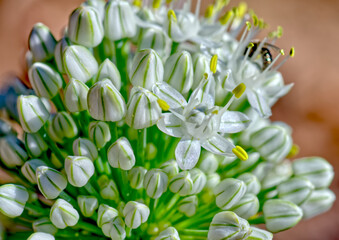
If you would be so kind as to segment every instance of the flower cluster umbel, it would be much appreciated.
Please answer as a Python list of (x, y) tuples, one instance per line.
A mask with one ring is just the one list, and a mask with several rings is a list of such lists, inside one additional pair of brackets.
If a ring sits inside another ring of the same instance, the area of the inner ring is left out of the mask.
[[(286, 57), (283, 50), (274, 45), (283, 32), (280, 27), (258, 42), (252, 39), (267, 25), (242, 3), (228, 11), (228, 0), (215, 0), (206, 10), (204, 17), (199, 17), (201, 0), (192, 11), (191, 0), (163, 1), (88, 0), (72, 12), (62, 38), (57, 41), (47, 27), (39, 22), (34, 26), (29, 37), (29, 50), (26, 56), (30, 89), (17, 81), (6, 91), (4, 104), (9, 118), (0, 121), (0, 153), (2, 170), (12, 177), (12, 183), (0, 185), (0, 212), (24, 227), (22, 232), (5, 231), (8, 239), (52, 240), (57, 239), (135, 239), (170, 240), (207, 239), (211, 240), (232, 239), (273, 239), (273, 234), (293, 227), (303, 218), (309, 218), (329, 210), (336, 197), (328, 188), (334, 176), (332, 166), (319, 156), (289, 160), (299, 152), (291, 137), (291, 127), (281, 122), (271, 122), (268, 118), (271, 114), (271, 106), (291, 89), (292, 84), (285, 85), (282, 76), (277, 70), (290, 57), (294, 57), (294, 48)], [(14, 132), (11, 124), (17, 121), (22, 129)], [(266, 230), (255, 227), (264, 222)]]

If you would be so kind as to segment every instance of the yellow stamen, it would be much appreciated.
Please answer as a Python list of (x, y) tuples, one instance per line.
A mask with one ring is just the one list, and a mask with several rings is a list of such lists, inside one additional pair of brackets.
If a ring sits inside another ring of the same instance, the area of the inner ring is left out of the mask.
[(204, 73), (203, 77), (204, 75), (204, 79), (208, 79), (208, 73)]
[(171, 108), (170, 107), (167, 103), (167, 102), (161, 99), (158, 99), (157, 101), (160, 107), (163, 111), (167, 111)]
[(166, 0), (166, 4), (170, 4), (172, 1), (173, 0)]
[(257, 16), (253, 13), (252, 18), (253, 24), (256, 28), (259, 24), (259, 21)]
[(289, 52), (290, 57), (294, 57), (295, 53), (295, 50), (293, 46), (290, 50), (290, 54)]
[(282, 37), (283, 32), (283, 28), (280, 26), (278, 26), (277, 29), (277, 37), (280, 38)]
[(298, 145), (294, 144), (293, 144), (288, 155), (287, 154), (286, 158), (292, 158), (296, 156), (299, 152), (299, 150), (300, 150)]
[(233, 19), (234, 13), (233, 11), (227, 11), (219, 20), (222, 25), (224, 25), (229, 22), (229, 21), (232, 17)]
[(158, 9), (161, 5), (161, 0), (154, 0), (153, 3), (153, 7), (154, 9)]
[(216, 7), (217, 11), (223, 10), (221, 9), (223, 8), (229, 4), (230, 0), (217, 0), (215, 6), (216, 4)]
[(133, 3), (133, 5), (140, 8), (141, 6), (142, 8), (142, 0), (134, 0)]
[(241, 147), (240, 146), (236, 146), (236, 147), (232, 149), (232, 151), (240, 160), (245, 161), (248, 159), (248, 155), (246, 151)]
[(250, 30), (251, 28), (251, 23), (248, 21), (246, 21), (247, 29)]
[(248, 45), (248, 48), (250, 48), (254, 47), (254, 43), (250, 42)]
[(218, 56), (217, 55), (213, 55), (212, 59), (211, 57), (210, 66), (210, 70), (214, 73), (216, 73), (217, 67)]
[(268, 24), (262, 19), (260, 19), (259, 22), (259, 27), (260, 29), (264, 29), (268, 27)]
[(245, 15), (247, 11), (247, 4), (245, 2), (241, 2), (241, 4), (240, 2), (238, 6), (237, 17), (239, 18), (243, 18), (244, 14)]
[(216, 114), (218, 114), (218, 110), (217, 109), (213, 111), (212, 110), (212, 114), (218, 115)]
[(177, 22), (177, 18), (175, 12), (171, 9), (170, 11), (169, 9), (167, 16), (168, 16), (168, 20), (169, 19), (173, 18), (174, 21)]
[(211, 18), (214, 14), (214, 6), (213, 5), (209, 5), (206, 10), (205, 13), (205, 18)]
[(284, 56), (285, 54), (283, 49), (281, 49), (280, 52), (280, 54)]
[(234, 88), (232, 92), (236, 98), (240, 98), (245, 91), (246, 89), (246, 85), (244, 83), (240, 83), (236, 88)]

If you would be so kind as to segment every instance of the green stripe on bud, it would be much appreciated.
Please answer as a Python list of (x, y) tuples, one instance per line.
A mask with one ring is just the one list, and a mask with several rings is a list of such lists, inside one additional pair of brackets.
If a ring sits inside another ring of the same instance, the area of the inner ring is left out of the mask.
[(166, 54), (166, 50), (168, 49), (169, 39), (161, 29), (151, 28), (147, 28), (143, 33), (141, 38), (139, 38), (138, 45), (138, 50), (147, 49), (152, 49), (156, 51), (159, 55), (159, 56), (164, 57)]
[(156, 240), (180, 240), (180, 238), (177, 230), (173, 227), (168, 227), (168, 228), (161, 232), (155, 239)]
[(116, 184), (112, 179), (107, 179), (109, 178), (105, 175), (101, 175), (97, 181), (100, 189), (100, 194), (102, 198), (110, 200), (118, 200), (120, 195)]
[(29, 36), (29, 47), (31, 52), (33, 56), (34, 61), (46, 61), (50, 60), (53, 56), (54, 49), (56, 44), (56, 41), (54, 37), (50, 31), (48, 27), (41, 23), (36, 23), (33, 28)]
[(93, 142), (88, 139), (84, 138), (77, 138), (73, 143), (73, 154), (76, 156), (84, 156), (92, 160), (92, 161), (96, 160), (98, 156), (98, 152), (97, 148), (94, 144)]
[(26, 162), (25, 163), (21, 168), (22, 175), (23, 174), (26, 178), (27, 180), (33, 184), (37, 184), (36, 173), (36, 169), (41, 166), (48, 166), (41, 160), (37, 159), (33, 159)]
[(236, 179), (231, 178), (227, 178), (222, 181), (218, 184), (214, 190), (214, 194), (216, 195), (216, 205), (220, 208), (224, 210), (232, 208), (244, 195), (246, 192), (246, 185), (243, 181)]
[(160, 169), (165, 173), (167, 174), (169, 180), (170, 180), (179, 173), (179, 168), (177, 162), (173, 159), (168, 161), (160, 165)]
[(207, 73), (208, 75), (210, 72), (210, 68), (208, 58), (203, 54), (199, 53), (195, 53), (192, 58), (193, 62), (193, 67), (194, 71), (193, 72), (193, 82), (192, 89), (196, 89), (200, 83), (202, 79), (206, 78), (203, 76)]
[(263, 190), (265, 190), (274, 187), (287, 180), (292, 176), (293, 172), (291, 162), (287, 160), (286, 160), (281, 163), (277, 165), (273, 166), (269, 164), (266, 169), (262, 169), (264, 170), (263, 174), (265, 175), (264, 179), (261, 181), (262, 189)]
[(186, 195), (192, 194), (191, 193), (193, 189), (193, 181), (191, 177), (191, 175), (189, 171), (182, 171), (171, 179), (171, 183), (170, 181), (169, 186), (170, 191), (174, 193), (177, 193), (181, 196), (188, 196)]
[(67, 181), (65, 176), (60, 172), (52, 168), (45, 166), (40, 166), (36, 168), (36, 175), (38, 187), (40, 191), (46, 199), (54, 199), (58, 197), (61, 192), (65, 189), (67, 185)]
[(278, 191), (278, 196), (280, 199), (287, 200), (296, 204), (296, 205), (300, 205), (306, 200), (309, 198), (314, 188), (313, 184), (306, 178), (300, 177), (294, 177), (278, 185), (277, 189)]
[(39, 157), (43, 152), (47, 151), (48, 147), (48, 146), (41, 136), (40, 134), (34, 133), (24, 133), (24, 136), (23, 136), (26, 149), (29, 155), (33, 157)]
[(178, 204), (178, 211), (184, 214), (185, 216), (190, 217), (191, 217), (196, 213), (198, 204), (198, 197), (195, 195), (191, 195), (193, 196), (186, 197), (181, 200), (180, 201)]
[(109, 140), (110, 142), (111, 136), (110, 129), (108, 124), (104, 122), (100, 121), (94, 121), (96, 122), (91, 122), (89, 125), (89, 137), (94, 144), (100, 149), (104, 147)]
[(133, 167), (128, 173), (128, 178), (130, 186), (134, 189), (139, 189), (144, 186), (143, 185), (144, 177), (147, 171), (145, 168), (141, 167)]
[(59, 229), (63, 229), (69, 226), (73, 226), (76, 225), (79, 219), (79, 214), (75, 208), (69, 203), (66, 201), (62, 199), (57, 199), (56, 201), (51, 208), (50, 215), (50, 219), (53, 224)]
[(0, 139), (0, 156), (3, 163), (9, 168), (14, 168), (14, 167), (23, 165), (26, 160), (28, 159), (28, 155), (25, 150), (25, 146), (24, 145), (19, 139), (12, 135), (7, 136)]
[(89, 89), (83, 82), (75, 79), (71, 79), (68, 83), (65, 89), (64, 88), (65, 104), (66, 108), (71, 112), (80, 112), (86, 110), (87, 110), (87, 96)]
[(239, 216), (245, 219), (248, 219), (256, 214), (258, 214), (257, 213), (259, 209), (259, 201), (256, 195), (252, 194), (245, 194), (230, 210), (237, 214)]
[(58, 138), (63, 140), (63, 139), (67, 138), (71, 139), (77, 136), (78, 134), (78, 130), (77, 126), (72, 117), (69, 113), (65, 112), (57, 112), (52, 119), (48, 127), (50, 130), (50, 127), (52, 131)]
[(314, 190), (311, 195), (300, 207), (302, 208), (303, 212), (303, 218), (308, 219), (321, 214), (330, 210), (336, 198), (335, 194), (329, 189), (320, 189), (318, 190)]
[(112, 220), (116, 217), (119, 216), (119, 212), (116, 209), (105, 204), (100, 204), (98, 211), (98, 215), (97, 222), (98, 227), (102, 228), (103, 225), (110, 222)]
[(94, 213), (98, 207), (98, 200), (96, 197), (92, 196), (87, 196), (81, 195), (77, 197), (77, 201), (81, 212), (85, 217), (91, 217)]
[(54, 57), (57, 67), (58, 71), (63, 74), (67, 73), (66, 72), (64, 64), (64, 53), (66, 49), (70, 46), (71, 46), (71, 42), (70, 41), (67, 37), (64, 37), (59, 40), (55, 47), (54, 53)]
[(114, 63), (107, 58), (101, 64), (99, 68), (98, 72), (96, 76), (96, 82), (106, 79), (109, 79), (113, 84), (117, 90), (120, 90), (121, 86), (121, 77), (119, 71)]
[(44, 217), (33, 221), (32, 226), (34, 231), (37, 232), (41, 232), (48, 233), (52, 235), (55, 235), (58, 229), (55, 227), (48, 217)]
[(251, 226), (251, 230), (252, 230), (251, 234), (247, 237), (247, 240), (272, 240), (273, 238), (273, 234), (270, 232), (266, 231), (262, 229)]
[(261, 186), (260, 182), (256, 176), (250, 173), (244, 173), (237, 177), (237, 178), (245, 183), (247, 188), (246, 193), (251, 193), (255, 195), (256, 195), (260, 192), (261, 188)]
[(17, 217), (21, 215), (24, 210), (24, 208), (29, 196), (28, 192), (26, 188), (20, 185), (12, 184), (7, 184), (0, 186), (0, 212), (5, 215), (11, 218)]
[(54, 236), (52, 234), (41, 232), (38, 232), (31, 234), (28, 238), (27, 240), (55, 240)]
[(206, 184), (207, 178), (206, 180), (206, 175), (200, 169), (196, 168), (189, 170), (191, 177), (191, 178), (193, 182), (193, 186), (191, 194), (198, 194), (202, 191)]
[(110, 165), (114, 168), (119, 168), (125, 170), (130, 170), (135, 164), (135, 156), (132, 147), (127, 138), (123, 137), (121, 137), (110, 146), (107, 151), (107, 158), (108, 160)]
[(68, 182), (72, 185), (76, 187), (81, 187), (87, 184), (87, 183), (94, 173), (95, 169), (92, 160), (86, 157), (80, 156), (68, 156), (65, 160), (65, 169), (68, 180)]
[(138, 228), (141, 224), (146, 222), (149, 216), (150, 212), (149, 208), (144, 204), (137, 202), (133, 201), (129, 201), (125, 206), (123, 210), (123, 213), (125, 220), (126, 225), (131, 228), (134, 229)]
[(160, 197), (167, 190), (168, 178), (166, 174), (159, 169), (151, 169), (146, 173), (144, 178), (143, 185), (145, 189), (148, 196), (154, 199), (156, 199)]
[(121, 217), (120, 216), (116, 216), (110, 221), (102, 225), (102, 230), (104, 234), (106, 237), (110, 237), (112, 239), (125, 239), (126, 237), (125, 224)]

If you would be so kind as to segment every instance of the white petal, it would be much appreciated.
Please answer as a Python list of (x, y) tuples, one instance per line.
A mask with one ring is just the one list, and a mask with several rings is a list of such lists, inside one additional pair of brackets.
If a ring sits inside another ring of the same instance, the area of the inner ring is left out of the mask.
[(175, 137), (181, 137), (183, 136), (182, 125), (183, 121), (174, 115), (175, 114), (169, 113), (164, 113), (161, 119), (159, 120), (157, 125), (160, 130), (168, 135)]
[(161, 99), (167, 102), (167, 103), (172, 109), (181, 108), (183, 109), (187, 104), (187, 103), (184, 97), (176, 90), (168, 84), (164, 82), (162, 82), (155, 85), (154, 85), (152, 90), (155, 95), (156, 95)]
[(175, 153), (176, 159), (180, 168), (183, 170), (189, 170), (193, 168), (196, 164), (198, 161), (200, 154), (201, 150), (201, 146), (199, 141), (192, 138), (182, 138), (178, 144), (176, 148)]
[(235, 146), (235, 145), (225, 138), (217, 134), (215, 134), (215, 135), (205, 141), (202, 145), (202, 147), (211, 152), (215, 154), (221, 155), (234, 156), (232, 150)]
[(263, 94), (259, 89), (252, 91), (254, 90), (247, 89), (247, 97), (249, 102), (253, 109), (254, 109), (258, 112), (261, 117), (268, 118), (272, 113), (267, 101), (263, 95)]
[(223, 133), (236, 133), (242, 131), (248, 127), (251, 121), (250, 120), (246, 115), (240, 112), (232, 111), (226, 111), (221, 117), (220, 127), (219, 131)]

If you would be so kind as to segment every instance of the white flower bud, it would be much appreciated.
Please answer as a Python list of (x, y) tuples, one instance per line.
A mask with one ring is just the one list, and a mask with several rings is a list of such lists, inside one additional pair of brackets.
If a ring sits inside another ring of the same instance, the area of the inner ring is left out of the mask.
[(207, 189), (211, 189), (212, 190), (219, 184), (221, 180), (220, 179), (220, 175), (217, 173), (214, 173), (207, 175), (207, 181), (205, 186)]
[(295, 203), (296, 205), (300, 205), (306, 200), (309, 198), (314, 188), (313, 184), (306, 178), (300, 177), (294, 177), (278, 185), (277, 189), (278, 191), (278, 197), (281, 199), (289, 201)]
[(71, 42), (70, 41), (67, 37), (64, 37), (59, 40), (55, 47), (54, 53), (54, 57), (57, 67), (58, 71), (63, 74), (66, 74), (66, 71), (64, 65), (64, 53), (67, 47), (71, 46)]
[(216, 172), (219, 166), (219, 163), (216, 156), (213, 154), (209, 152), (204, 152), (200, 161), (199, 162), (199, 169), (201, 169), (204, 173), (209, 174)]
[(296, 225), (301, 219), (303, 215), (302, 209), (293, 203), (285, 200), (277, 199), (272, 199), (266, 201), (263, 206), (263, 211), (265, 219), (266, 227), (269, 231), (274, 233), (286, 230)]
[(105, 12), (105, 7), (106, 1), (104, 0), (87, 0), (80, 5), (85, 6), (89, 6), (94, 8), (97, 12), (99, 18), (102, 22), (104, 20)]
[(91, 217), (94, 213), (98, 207), (98, 200), (96, 197), (92, 196), (87, 196), (81, 195), (77, 197), (77, 201), (81, 212), (85, 217)]
[(88, 139), (84, 138), (77, 138), (73, 143), (73, 152), (75, 156), (84, 156), (92, 160), (93, 161), (97, 159), (98, 155), (97, 147), (95, 146), (93, 142)]
[(109, 162), (110, 165), (114, 168), (119, 168), (125, 170), (130, 170), (135, 164), (135, 156), (132, 147), (129, 142), (127, 138), (123, 137), (121, 137), (110, 146), (107, 151), (107, 158)]
[(33, 221), (32, 226), (34, 231), (37, 232), (41, 232), (48, 233), (52, 235), (55, 235), (58, 229), (54, 226), (48, 217), (44, 217), (37, 220)]
[(33, 89), (38, 96), (40, 97), (44, 97), (50, 99), (51, 99), (57, 95), (62, 86), (63, 81), (61, 76), (59, 72), (58, 72), (50, 66), (44, 63), (39, 62), (35, 62), (30, 68), (28, 72), (28, 77)]
[(156, 240), (180, 240), (179, 234), (178, 234), (177, 230), (173, 227), (168, 227), (168, 228), (161, 232), (155, 239)]
[(143, 33), (141, 38), (139, 38), (138, 47), (139, 50), (146, 49), (152, 49), (156, 51), (159, 55), (159, 56), (163, 57), (166, 55), (166, 51), (168, 48), (169, 43), (169, 39), (162, 30), (163, 29), (151, 28), (147, 28)]
[(248, 219), (256, 214), (258, 214), (257, 213), (259, 209), (259, 201), (257, 197), (257, 196), (254, 195), (249, 193), (243, 196), (230, 210), (237, 214), (239, 216), (245, 219)]
[(193, 82), (192, 89), (196, 89), (200, 83), (203, 78), (204, 80), (204, 76), (206, 72), (209, 76), (211, 72), (210, 69), (210, 62), (207, 57), (203, 54), (199, 53), (195, 53), (192, 58), (193, 64), (193, 70), (194, 68), (193, 77)]
[(71, 204), (66, 201), (62, 199), (57, 199), (56, 201), (51, 208), (50, 215), (50, 219), (51, 221), (57, 228), (62, 229), (66, 228), (68, 226), (72, 226), (76, 225), (79, 219), (79, 215), (77, 211)]
[(107, 123), (99, 121), (94, 121), (96, 122), (91, 122), (89, 125), (89, 137), (91, 140), (99, 149), (104, 147), (109, 140), (110, 142), (111, 137), (109, 125)]
[(264, 161), (265, 162), (261, 162), (252, 170), (252, 174), (256, 176), (257, 177), (259, 181), (263, 181), (263, 180), (269, 172), (273, 167), (272, 163), (271, 163)]
[(259, 153), (255, 152), (253, 152), (248, 154), (248, 159), (245, 161), (240, 161), (237, 165), (233, 167), (227, 172), (226, 176), (228, 176), (228, 174), (230, 174), (229, 176), (233, 176), (237, 174), (240, 174), (244, 172), (249, 172), (255, 165), (258, 161), (260, 157)]
[(56, 170), (52, 168), (45, 166), (40, 166), (36, 168), (36, 175), (38, 187), (40, 191), (44, 196), (47, 199), (53, 199), (57, 198), (62, 191), (66, 188), (67, 184), (67, 182), (66, 178), (63, 174)]
[(324, 159), (319, 157), (306, 157), (308, 158), (303, 158), (295, 160), (292, 164), (294, 173), (297, 176), (306, 177), (313, 184), (316, 189), (320, 188), (324, 188), (328, 187), (331, 183), (333, 179), (334, 175), (333, 167)]
[(109, 79), (118, 91), (121, 87), (121, 77), (119, 71), (113, 62), (111, 61), (107, 58), (101, 64), (98, 71), (96, 78), (96, 82), (106, 79)]
[(133, 189), (140, 189), (143, 185), (144, 177), (147, 171), (145, 168), (141, 167), (133, 167), (128, 173), (128, 178), (130, 185)]
[(162, 82), (163, 80), (164, 69), (162, 61), (157, 52), (152, 49), (145, 49), (139, 51), (136, 53), (132, 63), (132, 67), (130, 73), (130, 80), (133, 85), (142, 87), (146, 89), (151, 90), (154, 84), (158, 82)]
[(152, 169), (146, 172), (143, 183), (143, 185), (145, 189), (148, 196), (154, 199), (156, 199), (160, 197), (167, 189), (168, 179), (167, 175), (161, 170), (159, 169)]
[(168, 161), (160, 165), (160, 169), (165, 173), (167, 174), (169, 180), (170, 180), (179, 173), (179, 168), (177, 162), (173, 159)]
[(170, 191), (174, 193), (177, 193), (181, 196), (188, 196), (186, 195), (192, 194), (191, 193), (193, 189), (193, 181), (191, 177), (191, 175), (189, 171), (182, 171), (171, 179), (171, 183), (170, 181), (169, 186)]
[(48, 166), (41, 160), (37, 159), (33, 159), (28, 161), (21, 167), (21, 171), (22, 173), (26, 178), (28, 180), (33, 184), (35, 184), (37, 183), (36, 174), (36, 169), (40, 166)]
[(121, 217), (117, 216), (110, 221), (102, 225), (102, 230), (105, 236), (109, 237), (113, 240), (117, 239), (121, 239), (122, 240), (126, 238), (125, 224)]
[(109, 79), (105, 79), (98, 82), (91, 87), (88, 93), (87, 104), (88, 102), (88, 110), (90, 114), (94, 119), (98, 120), (116, 122), (121, 120), (125, 116), (126, 112), (126, 106), (125, 101), (120, 92), (117, 90)]
[(111, 200), (115, 200), (119, 199), (119, 192), (117, 187), (115, 183), (112, 179), (107, 179), (109, 178), (105, 175), (101, 175), (99, 179), (98, 180), (97, 179), (100, 190), (100, 194), (102, 198)]
[(129, 3), (125, 1), (110, 1), (105, 5), (105, 10), (106, 14), (104, 20), (104, 26), (105, 36), (111, 40), (114, 41), (120, 40), (124, 38), (129, 38), (133, 37), (136, 33), (137, 28), (136, 27), (136, 22), (134, 13)]
[(282, 182), (288, 179), (292, 176), (293, 172), (291, 162), (287, 160), (275, 166), (267, 172), (264, 172), (265, 176), (261, 183), (262, 187), (263, 190), (268, 189), (274, 187), (278, 185)]
[(54, 236), (52, 234), (41, 232), (38, 232), (31, 234), (28, 238), (27, 240), (55, 240)]
[(227, 178), (220, 182), (213, 191), (216, 196), (216, 205), (223, 210), (232, 208), (244, 195), (246, 192), (246, 185), (243, 181), (236, 179), (231, 178)]
[(41, 99), (33, 95), (24, 96), (22, 95), (18, 97), (17, 104), (18, 113), (20, 121), (21, 126), (25, 132), (34, 133), (40, 130), (40, 129), (45, 123), (49, 117), (49, 113), (45, 106), (41, 100)]
[(33, 56), (34, 61), (45, 61), (50, 60), (53, 56), (54, 49), (56, 44), (56, 41), (54, 37), (50, 31), (48, 27), (41, 23), (36, 23), (33, 28), (29, 36), (29, 47), (31, 52)]
[(164, 68), (165, 69), (164, 74), (164, 80), (178, 91), (182, 93), (187, 93), (191, 88), (193, 84), (193, 68), (192, 61), (190, 53), (186, 51), (181, 51), (183, 52), (178, 52), (170, 56), (166, 61)]
[(280, 126), (276, 125), (271, 125), (263, 128), (251, 135), (250, 141), (252, 146), (256, 149), (263, 158), (269, 162), (278, 163), (284, 159), (289, 153), (292, 146), (292, 141), (291, 134), (284, 128)]
[(72, 117), (69, 113), (65, 112), (57, 112), (53, 118), (49, 126), (50, 127), (52, 128), (54, 133), (56, 134), (58, 138), (62, 139), (67, 138), (72, 138), (76, 137), (78, 133), (78, 129), (77, 126)]
[(178, 208), (179, 212), (180, 212), (187, 216), (187, 217), (191, 217), (192, 216), (196, 213), (198, 204), (198, 197), (195, 195), (191, 195), (193, 196), (186, 197), (179, 202), (178, 204)]
[(2, 161), (7, 167), (12, 168), (23, 165), (24, 163), (28, 158), (28, 156), (25, 150), (25, 147), (23, 143), (13, 135), (9, 135), (0, 139), (0, 156)]
[(303, 212), (303, 218), (308, 219), (323, 213), (326, 212), (331, 209), (332, 206), (336, 199), (336, 197), (334, 193), (329, 189), (320, 189), (318, 190), (314, 190), (311, 195), (300, 207), (302, 208)]
[(43, 152), (47, 151), (48, 147), (48, 146), (41, 136), (40, 134), (34, 133), (24, 133), (24, 137), (23, 135), (25, 145), (28, 152), (30, 156), (35, 157), (39, 157)]
[(246, 193), (251, 193), (255, 195), (256, 195), (260, 192), (261, 188), (261, 185), (257, 177), (254, 175), (250, 173), (242, 173), (237, 179), (241, 180), (242, 181), (246, 184), (247, 188), (247, 189)]
[(25, 187), (24, 187), (20, 185), (10, 184), (6, 184), (1, 186), (0, 187), (0, 209), (1, 213), (11, 218), (17, 217), (21, 215), (24, 210), (25, 205), (29, 197), (29, 195)]
[(65, 160), (65, 170), (67, 175), (68, 181), (70, 184), (76, 187), (81, 187), (87, 184), (87, 183), (94, 173), (95, 169), (92, 160), (86, 157), (80, 156), (68, 156)]
[(263, 230), (262, 229), (251, 226), (251, 230), (252, 230), (251, 234), (248, 236), (247, 240), (272, 240), (273, 238), (273, 234), (270, 232)]
[(193, 186), (191, 194), (199, 194), (205, 186), (206, 184), (207, 179), (205, 174), (200, 169), (196, 168), (195, 168), (191, 170), (190, 169), (191, 178), (193, 182)]
[(162, 111), (157, 101), (158, 99), (153, 93), (147, 90), (140, 87), (134, 87), (131, 91), (130, 98), (127, 105), (126, 123), (131, 127), (135, 129), (141, 129), (150, 127), (157, 123), (161, 116)]
[(105, 204), (100, 204), (98, 211), (98, 215), (97, 222), (98, 227), (102, 228), (102, 226), (106, 223), (110, 222), (112, 220), (116, 217), (119, 216), (119, 212), (116, 209)]
[(98, 64), (96, 60), (92, 54), (89, 50), (82, 46), (76, 45), (72, 45), (67, 48), (64, 53), (63, 59), (64, 67), (69, 78), (73, 78), (81, 81), (86, 82), (92, 78), (96, 74), (98, 70)]
[(93, 8), (88, 6), (81, 6), (74, 10), (71, 15), (69, 19), (68, 25), (67, 34), (71, 41), (77, 44), (82, 45), (86, 47), (93, 48), (100, 44), (104, 36), (103, 26), (101, 20), (98, 15), (97, 11)]
[(216, 214), (213, 218), (209, 228), (208, 235), (208, 240), (220, 240), (225, 239), (232, 240), (243, 239), (247, 239), (248, 235), (252, 232), (249, 223), (245, 219), (238, 217), (235, 213), (228, 211), (224, 211)]
[(138, 228), (141, 224), (146, 222), (149, 216), (150, 212), (149, 208), (144, 204), (137, 202), (133, 201), (129, 201), (125, 206), (123, 210), (123, 213), (125, 220), (126, 225), (131, 228), (134, 229)]
[(82, 82), (78, 80), (74, 79), (71, 79), (64, 90), (65, 101), (65, 105), (70, 112), (78, 112), (82, 111), (87, 110), (87, 96), (89, 88)]

